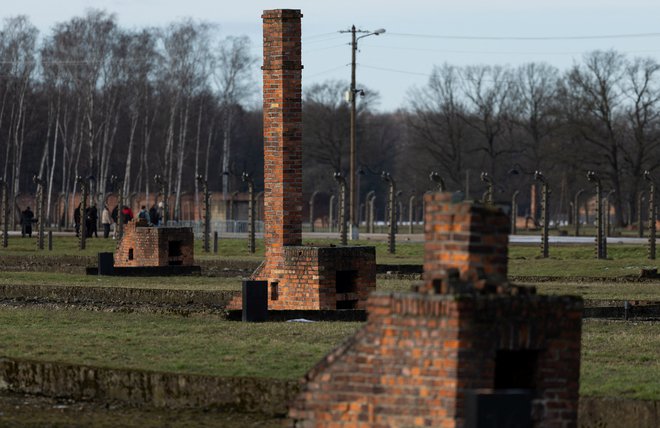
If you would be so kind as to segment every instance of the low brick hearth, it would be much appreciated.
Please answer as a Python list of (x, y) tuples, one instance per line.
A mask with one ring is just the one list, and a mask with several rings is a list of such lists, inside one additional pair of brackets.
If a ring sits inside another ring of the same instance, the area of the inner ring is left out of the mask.
[(145, 219), (135, 219), (125, 225), (123, 238), (118, 242), (114, 257), (114, 267), (153, 267), (176, 266), (192, 266), (194, 262), (194, 236), (191, 227), (149, 227)]

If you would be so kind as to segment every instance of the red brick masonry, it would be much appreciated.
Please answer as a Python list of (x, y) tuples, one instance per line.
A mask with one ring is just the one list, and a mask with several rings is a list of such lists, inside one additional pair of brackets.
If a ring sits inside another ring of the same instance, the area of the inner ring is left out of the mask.
[(535, 289), (512, 285), (506, 280), (507, 226), (506, 217), (500, 211), (470, 202), (452, 202), (450, 193), (426, 195), (426, 246), (424, 283), (416, 293), (373, 293), (367, 302), (368, 323), (348, 341), (333, 351), (306, 375), (303, 391), (289, 410), (296, 426), (369, 427), (415, 426), (460, 427), (465, 423), (464, 405), (467, 393), (479, 389), (526, 389), (532, 391), (532, 416), (535, 427), (576, 427), (579, 383), (582, 301), (577, 297), (535, 295)]
[(291, 309), (304, 310), (365, 308), (367, 295), (375, 289), (375, 249), (371, 247), (302, 247), (302, 109), (301, 14), (299, 10), (268, 10), (263, 12), (263, 58), (264, 164), (265, 178), (264, 207), (265, 229), (264, 238), (266, 249), (265, 262), (251, 277), (256, 280), (267, 280), (269, 285), (269, 309)]
[(464, 419), (463, 406), (466, 390), (496, 387), (496, 364), (507, 364), (498, 360), (507, 351), (532, 351), (533, 418), (536, 426), (576, 426), (577, 416), (582, 302), (579, 298), (543, 296), (471, 295), (389, 294), (376, 293), (370, 297), (367, 308), (369, 315), (368, 323), (346, 343), (332, 352), (306, 375), (304, 391), (293, 404), (289, 415), (299, 427), (316, 426), (354, 427), (365, 426), (421, 426), (450, 427), (461, 426)]
[(310, 310), (365, 309), (367, 297), (376, 287), (375, 247), (324, 247), (290, 246), (284, 248), (284, 260), (269, 272), (269, 309), (283, 310), (302, 309)]
[(430, 288), (435, 280), (446, 278), (449, 269), (458, 269), (459, 278), (464, 281), (476, 281), (488, 277), (497, 282), (506, 281), (508, 258), (508, 237), (510, 230), (510, 223), (507, 215), (495, 207), (464, 201), (452, 203), (452, 193), (430, 193), (425, 195), (425, 233), (424, 256), (424, 280), (426, 288)]
[(148, 227), (145, 220), (135, 219), (125, 225), (123, 238), (117, 244), (114, 257), (114, 266), (119, 267), (174, 266), (192, 266), (194, 262), (194, 236), (191, 227)]

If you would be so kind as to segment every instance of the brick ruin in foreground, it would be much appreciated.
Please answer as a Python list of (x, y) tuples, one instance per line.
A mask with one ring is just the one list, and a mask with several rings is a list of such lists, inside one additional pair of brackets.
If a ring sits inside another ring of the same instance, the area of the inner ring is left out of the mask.
[[(373, 293), (366, 304), (369, 315), (367, 324), (344, 344), (333, 351), (306, 375), (303, 391), (289, 411), (296, 426), (356, 427), (361, 426), (425, 426), (458, 427), (473, 423), (473, 418), (488, 411), (471, 407), (480, 398), (496, 397), (522, 389), (531, 391), (531, 403), (528, 397), (522, 411), (534, 426), (572, 427), (577, 423), (582, 303), (581, 298), (536, 295), (534, 289), (511, 285), (506, 278), (508, 234), (508, 219), (500, 210), (469, 202), (452, 202), (450, 194), (426, 194), (424, 282), (417, 291), (409, 293)], [(501, 411), (507, 403), (495, 401), (495, 407)]]
[(192, 266), (194, 262), (194, 236), (191, 227), (148, 227), (146, 220), (136, 218), (125, 225), (123, 238), (118, 242), (114, 257), (114, 267), (154, 267), (177, 266)]
[(292, 309), (305, 310), (364, 309), (367, 297), (375, 288), (375, 249), (371, 247), (326, 247), (302, 245), (302, 109), (301, 14), (299, 10), (268, 10), (263, 12), (263, 95), (265, 184), (264, 205), (266, 255), (264, 262), (251, 278), (268, 282), (268, 309), (285, 310)]

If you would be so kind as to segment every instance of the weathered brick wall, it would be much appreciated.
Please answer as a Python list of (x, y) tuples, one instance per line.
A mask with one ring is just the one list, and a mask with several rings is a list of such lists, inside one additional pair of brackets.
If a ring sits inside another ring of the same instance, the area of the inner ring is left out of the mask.
[(448, 269), (458, 269), (462, 281), (474, 281), (488, 277), (502, 281), (506, 280), (508, 259), (508, 235), (510, 231), (508, 216), (498, 209), (481, 204), (467, 201), (452, 202), (452, 193), (428, 193), (424, 196), (425, 210), (424, 279), (426, 288), (431, 288), (433, 279), (446, 278)]
[(290, 415), (300, 427), (323, 426), (354, 427), (365, 423), (371, 426), (461, 426), (464, 421), (463, 406), (466, 390), (494, 387), (496, 352), (502, 350), (537, 350), (536, 383), (533, 403), (535, 426), (575, 426), (577, 415), (581, 317), (581, 300), (576, 298), (542, 296), (440, 295), (412, 293), (404, 294), (373, 293), (368, 302), (369, 321), (349, 342), (336, 349), (307, 374), (304, 389), (290, 410)]
[(367, 302), (368, 322), (352, 339), (332, 352), (306, 375), (304, 390), (290, 409), (290, 415), (300, 427), (325, 426), (349, 427), (366, 426), (428, 426), (461, 427), (465, 421), (464, 403), (468, 392), (482, 389), (495, 390), (525, 388), (532, 391), (532, 416), (535, 426), (576, 426), (577, 418), (582, 300), (576, 297), (538, 296), (533, 288), (513, 286), (506, 278), (508, 220), (500, 211), (469, 202), (452, 202), (450, 194), (434, 194), (426, 197), (426, 229), (425, 284), (418, 293), (372, 293)]
[[(114, 265), (118, 267), (159, 266), (177, 265), (190, 266), (194, 265), (194, 236), (191, 228), (183, 227), (148, 227), (145, 220), (135, 219), (124, 226), (124, 236), (117, 244), (114, 257)], [(178, 242), (176, 246), (181, 254), (177, 255), (170, 254), (171, 241)]]

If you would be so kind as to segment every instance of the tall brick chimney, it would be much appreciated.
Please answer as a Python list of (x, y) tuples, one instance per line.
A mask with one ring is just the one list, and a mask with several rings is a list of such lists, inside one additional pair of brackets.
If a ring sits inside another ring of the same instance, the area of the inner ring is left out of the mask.
[(254, 280), (268, 281), (268, 308), (272, 310), (313, 310), (364, 309), (368, 295), (376, 286), (375, 247), (302, 247), (302, 115), (301, 14), (299, 10), (268, 10), (263, 12), (264, 61), (263, 65), (264, 155), (265, 187), (264, 197), (265, 239), (266, 253), (264, 262), (252, 276)]
[(266, 260), (275, 261), (283, 257), (283, 246), (302, 245), (302, 111), (301, 12), (297, 10), (268, 10), (263, 12), (263, 95), (265, 183), (264, 202)]

